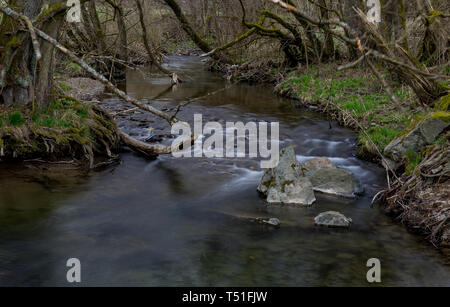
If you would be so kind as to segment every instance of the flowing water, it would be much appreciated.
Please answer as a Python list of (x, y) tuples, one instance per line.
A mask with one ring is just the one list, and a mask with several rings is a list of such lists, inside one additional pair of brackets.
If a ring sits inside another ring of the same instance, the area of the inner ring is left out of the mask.
[[(178, 72), (186, 82), (169, 90), (167, 78), (150, 78), (137, 71), (129, 72), (125, 89), (138, 99), (149, 100), (160, 109), (170, 109), (189, 98), (202, 97), (210, 93), (214, 94), (194, 101), (182, 109), (179, 118), (192, 122), (194, 113), (201, 113), (205, 121), (279, 121), (281, 147), (295, 143), (298, 161), (303, 161), (319, 156), (328, 156), (336, 164), (353, 172), (363, 182), (365, 195), (353, 201), (320, 196), (312, 207), (267, 206), (255, 190), (262, 175), (258, 161), (253, 159), (197, 158), (179, 159), (164, 155), (151, 162), (131, 152), (121, 153), (122, 164), (103, 170), (75, 176), (64, 174), (57, 179), (44, 176), (37, 179), (32, 170), (23, 170), (19, 165), (0, 165), (0, 285), (69, 285), (66, 280), (66, 260), (77, 257), (81, 262), (82, 285), (167, 286), (281, 286), (366, 285), (367, 260), (374, 257), (380, 259), (382, 285), (450, 285), (450, 267), (446, 258), (418, 236), (409, 233), (376, 207), (369, 207), (374, 194), (385, 185), (385, 172), (376, 165), (356, 159), (356, 136), (354, 132), (327, 121), (326, 117), (291, 107), (288, 101), (274, 96), (269, 87), (244, 85), (230, 85), (218, 75), (204, 71), (202, 63), (197, 57), (170, 57), (168, 67)], [(142, 139), (155, 140), (168, 133), (167, 124), (139, 111), (130, 111), (118, 124), (131, 134)], [(314, 227), (313, 219), (316, 215), (327, 210), (337, 210), (354, 220), (351, 229), (343, 230)], [(279, 230), (250, 222), (243, 217), (278, 217), (282, 224)], [(112, 111), (124, 108), (116, 98), (106, 97), (103, 103)]]

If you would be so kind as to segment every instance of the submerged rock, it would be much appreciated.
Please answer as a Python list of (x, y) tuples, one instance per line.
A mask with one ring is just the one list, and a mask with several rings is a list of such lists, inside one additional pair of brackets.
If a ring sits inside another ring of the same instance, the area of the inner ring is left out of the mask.
[(408, 133), (393, 140), (384, 150), (384, 155), (396, 162), (399, 162), (406, 154), (408, 150), (417, 151), (423, 146), (431, 144), (443, 131), (449, 127), (450, 123), (435, 117), (433, 113), (424, 120), (418, 124)]
[(316, 201), (311, 182), (307, 177), (303, 175), (300, 165), (296, 159), (295, 152), (293, 146), (289, 146), (289, 147), (282, 149), (280, 153), (280, 160), (278, 166), (274, 168), (266, 170), (259, 186), (257, 190), (267, 196), (267, 202), (272, 203), (297, 204), (304, 205), (311, 205)]
[(354, 175), (353, 173), (345, 169), (339, 168), (335, 165), (327, 158), (322, 158), (313, 159), (302, 164), (302, 169), (304, 173), (310, 180), (313, 186), (313, 190), (319, 192), (327, 194), (350, 198), (354, 198), (355, 196), (363, 193), (363, 188), (358, 179)]
[(257, 218), (255, 219), (258, 223), (263, 224), (277, 228), (280, 227), (281, 223), (279, 219), (277, 218)]
[(324, 212), (320, 214), (314, 219), (315, 223), (315, 225), (321, 226), (334, 227), (340, 227), (345, 228), (349, 227), (352, 222), (352, 219), (346, 217), (342, 214), (338, 212), (334, 211), (327, 211), (329, 212)]

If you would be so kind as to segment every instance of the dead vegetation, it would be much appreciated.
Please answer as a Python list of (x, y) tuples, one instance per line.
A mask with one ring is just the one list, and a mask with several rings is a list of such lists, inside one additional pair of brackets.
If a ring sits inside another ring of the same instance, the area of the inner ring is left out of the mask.
[(438, 145), (434, 145), (426, 149), (427, 153), (422, 162), (417, 165), (411, 175), (405, 174), (391, 183), (386, 191), (384, 191), (382, 197), (387, 202), (386, 212), (395, 216), (404, 224), (414, 231), (420, 233), (425, 233), (430, 241), (437, 247), (441, 247), (450, 248), (450, 154), (448, 146), (444, 147)]

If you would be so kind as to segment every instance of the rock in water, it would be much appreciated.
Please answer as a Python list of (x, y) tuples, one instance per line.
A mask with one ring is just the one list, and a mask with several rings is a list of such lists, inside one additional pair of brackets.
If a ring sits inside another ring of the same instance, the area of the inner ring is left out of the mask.
[(352, 222), (352, 219), (346, 217), (342, 214), (338, 212), (334, 211), (330, 211), (319, 214), (314, 220), (316, 225), (320, 226), (335, 227), (341, 227), (345, 228), (349, 227)]
[(307, 177), (311, 177), (315, 171), (326, 168), (327, 169), (335, 169), (338, 167), (327, 158), (325, 157), (318, 157), (303, 163), (301, 166), (302, 166), (302, 170)]
[(279, 228), (281, 224), (280, 220), (277, 218), (258, 218), (255, 220), (261, 224), (263, 224), (275, 227), (275, 228)]
[(280, 153), (280, 160), (278, 166), (272, 169), (268, 169), (266, 170), (258, 187), (258, 191), (266, 195), (267, 197), (267, 202), (272, 203), (297, 204), (302, 205), (311, 205), (316, 201), (314, 194), (312, 185), (309, 179), (303, 175), (300, 165), (296, 159), (295, 152), (293, 146), (289, 146), (289, 147), (282, 149)]
[(355, 177), (352, 172), (344, 169), (336, 168), (338, 169), (320, 169), (315, 172), (310, 178), (311, 182), (312, 182), (314, 191), (323, 193), (333, 195), (349, 198), (353, 198), (363, 193), (363, 189), (361, 184)]
[(316, 158), (302, 164), (302, 170), (304, 173), (310, 180), (313, 186), (313, 190), (319, 192), (327, 194), (350, 198), (354, 198), (355, 196), (363, 193), (363, 188), (358, 179), (357, 180), (353, 173), (345, 169), (339, 168), (326, 158)]

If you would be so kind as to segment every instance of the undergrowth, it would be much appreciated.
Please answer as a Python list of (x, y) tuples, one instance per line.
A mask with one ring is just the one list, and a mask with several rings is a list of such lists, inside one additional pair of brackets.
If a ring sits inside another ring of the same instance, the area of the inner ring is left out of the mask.
[(319, 109), (331, 111), (339, 121), (350, 127), (360, 129), (359, 140), (363, 154), (377, 155), (378, 151), (382, 152), (385, 147), (418, 115), (415, 110), (418, 106), (414, 104), (412, 91), (405, 87), (399, 87), (395, 89), (395, 94), (401, 102), (398, 106), (392, 102), (381, 86), (378, 80), (369, 73), (365, 73), (360, 70), (337, 71), (335, 66), (323, 67), (315, 66), (305, 70), (299, 70), (289, 73), (281, 83), (277, 85), (276, 91), (280, 94), (300, 100), (305, 104), (311, 104), (319, 107)]

